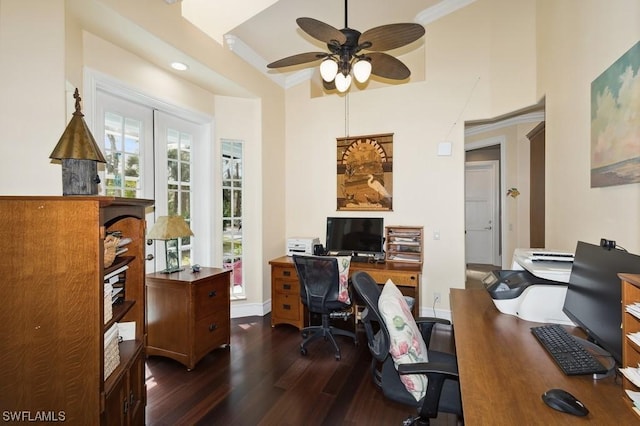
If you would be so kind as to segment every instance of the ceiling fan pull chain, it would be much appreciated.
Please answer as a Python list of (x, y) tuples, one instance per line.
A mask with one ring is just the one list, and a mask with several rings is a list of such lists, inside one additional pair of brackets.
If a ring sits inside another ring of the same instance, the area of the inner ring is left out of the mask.
[(349, 93), (348, 91), (345, 95), (345, 138), (349, 138)]

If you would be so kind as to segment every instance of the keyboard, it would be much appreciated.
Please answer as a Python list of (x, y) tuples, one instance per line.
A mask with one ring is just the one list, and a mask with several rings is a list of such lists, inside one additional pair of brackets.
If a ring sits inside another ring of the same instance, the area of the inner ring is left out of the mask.
[(607, 373), (607, 369), (559, 324), (552, 324), (540, 326), (532, 327), (531, 331), (536, 338), (552, 357), (561, 370), (567, 375), (578, 375), (601, 374)]

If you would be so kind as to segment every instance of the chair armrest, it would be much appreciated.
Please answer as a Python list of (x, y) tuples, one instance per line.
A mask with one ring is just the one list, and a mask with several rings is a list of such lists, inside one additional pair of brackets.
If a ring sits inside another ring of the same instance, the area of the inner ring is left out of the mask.
[(399, 374), (423, 374), (427, 375), (428, 380), (426, 392), (421, 406), (419, 409), (419, 414), (425, 418), (433, 418), (437, 417), (439, 404), (445, 382), (448, 379), (458, 382), (459, 380), (457, 365), (453, 363), (447, 363), (428, 362), (424, 363), (418, 363), (402, 364), (398, 365), (398, 370)]
[(451, 325), (451, 321), (448, 320), (443, 318), (433, 317), (420, 317), (416, 318), (416, 320), (417, 325), (423, 324), (434, 323), (432, 324), (439, 323), (437, 324)]
[(446, 376), (445, 378), (455, 379), (459, 378), (457, 365), (449, 363), (425, 362), (420, 363), (413, 363), (399, 364), (397, 367), (398, 373), (402, 375), (407, 374), (424, 374), (428, 375), (433, 374), (440, 374)]

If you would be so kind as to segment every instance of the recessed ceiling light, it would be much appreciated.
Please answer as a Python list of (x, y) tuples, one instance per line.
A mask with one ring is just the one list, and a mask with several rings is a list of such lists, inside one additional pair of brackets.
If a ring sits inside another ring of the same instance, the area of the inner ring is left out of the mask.
[(188, 65), (185, 64), (181, 62), (177, 62), (177, 61), (171, 63), (171, 67), (176, 70), (183, 71), (187, 70), (189, 68)]

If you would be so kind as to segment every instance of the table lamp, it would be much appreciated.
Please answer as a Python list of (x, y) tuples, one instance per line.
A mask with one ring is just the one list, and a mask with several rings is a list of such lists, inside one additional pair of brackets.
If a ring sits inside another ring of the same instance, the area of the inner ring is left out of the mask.
[[(170, 216), (162, 216), (158, 217), (155, 223), (148, 233), (147, 238), (153, 240), (163, 240), (165, 243), (166, 269), (160, 272), (167, 274), (183, 270), (185, 268), (180, 268), (180, 256), (178, 243), (177, 239), (194, 235), (182, 216), (178, 215), (172, 215)], [(177, 253), (175, 267), (171, 261), (170, 263), (169, 246), (168, 241), (175, 240)]]

